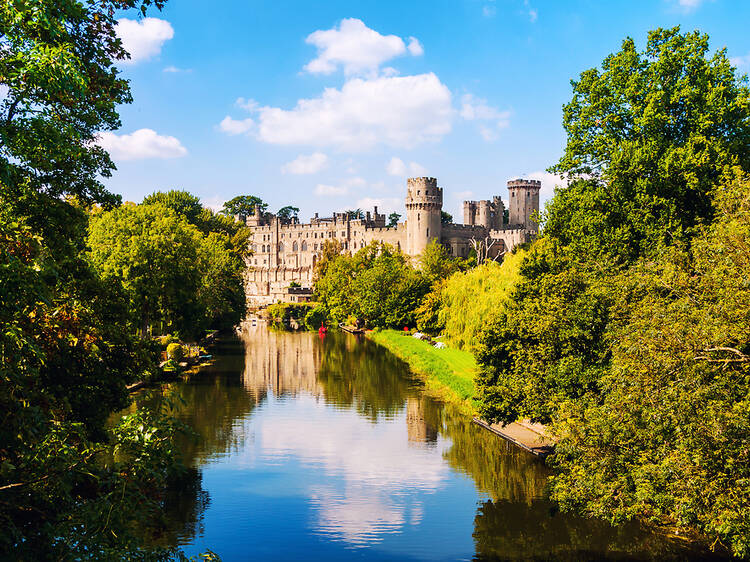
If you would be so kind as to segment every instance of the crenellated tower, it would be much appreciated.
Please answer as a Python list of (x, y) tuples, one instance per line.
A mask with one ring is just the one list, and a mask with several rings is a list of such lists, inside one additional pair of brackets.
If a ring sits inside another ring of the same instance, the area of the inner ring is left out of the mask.
[(508, 181), (507, 185), (509, 194), (509, 221), (508, 226), (512, 228), (515, 227), (521, 227), (535, 232), (538, 228), (538, 224), (532, 218), (533, 214), (539, 211), (539, 196), (542, 182), (538, 180), (520, 179)]
[(406, 211), (407, 215), (406, 230), (406, 254), (414, 256), (422, 254), (428, 243), (434, 239), (440, 240), (442, 227), (441, 218), (443, 199), (443, 189), (438, 187), (436, 178), (425, 177), (407, 178)]

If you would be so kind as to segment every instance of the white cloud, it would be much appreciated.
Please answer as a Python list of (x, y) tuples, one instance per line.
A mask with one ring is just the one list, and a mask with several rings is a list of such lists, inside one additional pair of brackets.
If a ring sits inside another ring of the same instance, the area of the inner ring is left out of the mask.
[(424, 54), (424, 50), (423, 47), (417, 38), (413, 37), (409, 37), (409, 42), (407, 48), (409, 52), (412, 56), (420, 56)]
[(408, 175), (412, 177), (419, 177), (427, 175), (427, 169), (415, 162), (411, 162), (407, 165), (403, 160), (393, 156), (386, 166), (386, 170), (389, 175), (400, 177), (404, 177)]
[(705, 0), (670, 0), (676, 7), (680, 11), (687, 14), (693, 12), (699, 8), (707, 1)]
[(236, 120), (227, 115), (219, 124), (219, 130), (230, 135), (237, 135), (249, 132), (254, 127), (254, 122), (252, 118), (248, 118), (243, 120)]
[(103, 132), (98, 134), (97, 144), (109, 152), (113, 159), (121, 161), (147, 159), (153, 158), (162, 159), (178, 158), (187, 155), (187, 150), (176, 137), (158, 135), (155, 131), (143, 128), (130, 134), (120, 135), (110, 132)]
[(483, 16), (487, 18), (491, 18), (495, 16), (496, 14), (496, 7), (493, 5), (485, 5), (482, 10), (482, 12)]
[(366, 181), (360, 177), (352, 177), (345, 180), (339, 185), (317, 184), (314, 191), (315, 195), (322, 196), (338, 196), (347, 195), (350, 191), (351, 188), (360, 188), (367, 185)]
[(328, 156), (320, 151), (309, 155), (300, 155), (294, 160), (289, 162), (282, 166), (281, 170), (283, 174), (304, 175), (317, 173), (326, 167), (328, 163)]
[(368, 197), (357, 200), (356, 207), (366, 211), (372, 209), (376, 206), (378, 207), (378, 212), (387, 215), (393, 212), (398, 212), (403, 215), (404, 200), (397, 198), (377, 198)]
[(315, 31), (306, 38), (306, 42), (317, 47), (319, 55), (303, 67), (306, 71), (315, 74), (330, 74), (342, 67), (346, 75), (361, 74), (376, 75), (381, 64), (395, 57), (409, 53), (414, 56), (422, 55), (423, 50), (417, 39), (410, 37), (408, 48), (400, 37), (393, 35), (385, 36), (367, 27), (360, 19), (350, 18), (342, 20), (338, 28)]
[(299, 100), (291, 111), (273, 107), (262, 107), (257, 110), (259, 117), (258, 139), (267, 143), (283, 145), (332, 146), (345, 151), (361, 151), (380, 144), (396, 147), (410, 148), (426, 142), (437, 141), (451, 130), (453, 113), (450, 90), (432, 73), (400, 77), (384, 77), (368, 80), (358, 78), (347, 81), (341, 89), (327, 88), (319, 98)]
[(235, 101), (235, 105), (247, 111), (254, 111), (258, 109), (259, 105), (256, 101), (252, 99), (248, 99), (240, 97)]
[(527, 14), (531, 23), (533, 23), (537, 20), (538, 14), (537, 10), (531, 7), (530, 2), (529, 0), (524, 0), (523, 4)]
[[(462, 98), (462, 105), (459, 113), (462, 118), (468, 121), (475, 121), (486, 122), (479, 125), (479, 131), (481, 136), (487, 141), (497, 140), (498, 136), (498, 131), (508, 127), (510, 123), (510, 111), (502, 111), (488, 105), (486, 100), (477, 97), (471, 94), (465, 94)], [(488, 126), (487, 122), (494, 122), (492, 126)]]
[(164, 73), (191, 73), (193, 69), (182, 69), (172, 65), (165, 67), (163, 70)]
[(336, 186), (324, 184), (317, 184), (314, 191), (315, 195), (320, 196), (337, 196), (346, 195), (348, 192), (348, 188), (345, 186)]
[(159, 54), (164, 43), (174, 37), (174, 31), (169, 21), (148, 17), (140, 20), (132, 20), (124, 18), (118, 20), (115, 29), (118, 37), (122, 40), (123, 48), (130, 53), (131, 59), (121, 62), (134, 64), (151, 58)]

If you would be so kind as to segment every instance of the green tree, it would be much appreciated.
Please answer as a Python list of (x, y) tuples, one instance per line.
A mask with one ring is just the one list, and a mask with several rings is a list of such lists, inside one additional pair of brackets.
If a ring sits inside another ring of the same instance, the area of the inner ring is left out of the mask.
[(225, 215), (232, 216), (239, 215), (249, 217), (255, 213), (256, 206), (260, 208), (261, 213), (265, 212), (269, 205), (261, 200), (259, 197), (251, 195), (242, 195), (233, 198), (230, 200), (224, 203), (221, 213)]
[(392, 213), (388, 215), (388, 226), (391, 227), (396, 227), (401, 217), (401, 215), (395, 212)]
[(459, 262), (451, 256), (449, 249), (434, 238), (428, 244), (423, 252), (419, 257), (419, 265), (422, 272), (431, 284), (439, 282), (448, 278), (459, 269)]
[(750, 170), (750, 94), (745, 81), (738, 78), (723, 49), (711, 54), (707, 35), (696, 32), (681, 34), (678, 28), (650, 31), (645, 49), (639, 52), (631, 38), (625, 40), (620, 51), (607, 57), (600, 68), (587, 69), (573, 83), (573, 99), (563, 108), (563, 125), (567, 133), (567, 143), (563, 157), (549, 170), (575, 180), (569, 188), (559, 191), (545, 214), (545, 232), (582, 256), (605, 256), (627, 262), (664, 245), (687, 240), (694, 226), (702, 220), (709, 220), (714, 212), (709, 195), (732, 165)]
[(199, 198), (183, 190), (171, 190), (166, 192), (156, 192), (144, 198), (142, 202), (143, 205), (160, 204), (165, 207), (172, 209), (176, 214), (182, 216), (191, 224), (198, 226), (199, 221), (204, 209), (200, 202)]
[(606, 337), (612, 352), (611, 368), (600, 380), (602, 400), (596, 402), (568, 400), (562, 405), (556, 426), (561, 439), (555, 461), (560, 473), (553, 479), (552, 494), (562, 505), (617, 522), (637, 517), (688, 529), (695, 528), (728, 546), (741, 557), (750, 555), (750, 461), (747, 443), (750, 418), (750, 290), (746, 281), (750, 270), (750, 179), (738, 175), (738, 179), (715, 192), (716, 221), (695, 238), (689, 251), (673, 247), (657, 261), (643, 259), (616, 280), (614, 317)]
[(363, 320), (370, 326), (400, 327), (415, 324), (414, 312), (429, 290), (429, 282), (422, 273), (412, 268), (406, 256), (386, 244), (372, 243), (351, 256), (337, 253), (321, 263), (326, 264), (318, 269), (316, 284), (316, 292), (321, 302), (329, 312), (334, 321), (342, 322), (352, 315)]
[(161, 205), (142, 205), (138, 206), (124, 206), (102, 214), (92, 220), (88, 242), (91, 249), (90, 260), (104, 280), (119, 280), (127, 292), (131, 306), (138, 316), (138, 329), (144, 334), (153, 329), (158, 333), (178, 331), (184, 334), (196, 334), (202, 326), (198, 291), (201, 281), (198, 263), (202, 239), (199, 231), (173, 211)]
[(291, 222), (293, 218), (296, 220), (298, 218), (299, 208), (291, 206), (284, 206), (277, 212), (277, 216), (282, 222), (287, 223)]
[(453, 222), (453, 216), (445, 211), (441, 211), (441, 223), (444, 224), (452, 224)]

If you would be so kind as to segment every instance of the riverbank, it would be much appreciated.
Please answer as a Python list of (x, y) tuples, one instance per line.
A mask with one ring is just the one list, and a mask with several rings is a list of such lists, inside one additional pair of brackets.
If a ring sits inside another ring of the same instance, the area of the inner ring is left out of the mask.
[(465, 415), (473, 416), (477, 415), (477, 404), (474, 398), (475, 394), (474, 377), (478, 367), (474, 356), (469, 352), (448, 347), (438, 349), (426, 342), (403, 334), (395, 330), (379, 330), (366, 332), (367, 338), (382, 346), (407, 363), (412, 371), (423, 378), (429, 394), (459, 406)]
[(407, 363), (412, 371), (424, 380), (428, 394), (459, 407), (462, 414), (472, 417), (475, 423), (537, 456), (545, 457), (553, 451), (554, 441), (546, 432), (546, 427), (523, 420), (505, 425), (486, 423), (478, 417), (478, 403), (474, 398), (476, 392), (474, 380), (478, 365), (472, 353), (448, 347), (438, 348), (425, 341), (414, 338), (395, 330), (378, 330), (365, 333), (368, 338), (382, 346)]

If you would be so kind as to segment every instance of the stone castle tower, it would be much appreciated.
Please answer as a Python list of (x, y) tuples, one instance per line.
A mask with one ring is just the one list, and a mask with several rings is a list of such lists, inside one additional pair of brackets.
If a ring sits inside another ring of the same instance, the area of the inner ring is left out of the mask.
[(508, 227), (523, 228), (532, 231), (536, 231), (539, 225), (533, 220), (532, 215), (539, 210), (539, 196), (542, 182), (538, 180), (518, 179), (507, 182), (509, 201), (509, 216)]
[(418, 177), (407, 179), (406, 214), (406, 253), (410, 255), (420, 255), (432, 239), (441, 239), (441, 215), (443, 200), (443, 190), (437, 186), (437, 179), (428, 177)]
[(468, 201), (463, 201), (463, 206), (464, 224), (481, 226), (489, 230), (499, 230), (503, 228), (504, 221), (503, 220), (505, 207), (502, 199), (498, 196), (494, 196), (492, 200)]

